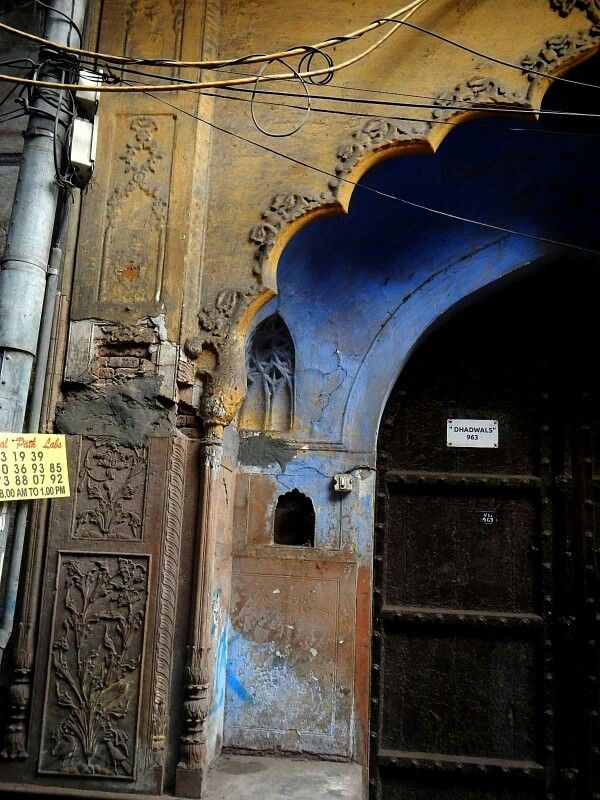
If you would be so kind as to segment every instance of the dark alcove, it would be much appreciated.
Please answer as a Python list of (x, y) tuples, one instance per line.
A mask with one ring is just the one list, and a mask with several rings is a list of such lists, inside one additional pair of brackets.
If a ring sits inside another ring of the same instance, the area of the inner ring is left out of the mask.
[(313, 504), (309, 497), (295, 489), (282, 495), (278, 499), (275, 515), (274, 526), (274, 544), (304, 547), (314, 547), (315, 517)]

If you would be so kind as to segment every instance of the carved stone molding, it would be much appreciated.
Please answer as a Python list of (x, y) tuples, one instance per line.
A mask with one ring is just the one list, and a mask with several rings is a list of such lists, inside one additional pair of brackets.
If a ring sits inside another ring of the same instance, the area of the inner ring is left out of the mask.
[(576, 8), (585, 11), (589, 19), (595, 23), (600, 23), (600, 0), (550, 0), (551, 7), (564, 17), (568, 16)]
[(335, 203), (339, 187), (366, 154), (403, 142), (424, 141), (434, 121), (450, 117), (457, 112), (455, 106), (473, 105), (478, 108), (488, 106), (499, 107), (527, 106), (526, 98), (515, 95), (492, 78), (481, 76), (475, 76), (450, 90), (439, 93), (433, 103), (437, 108), (431, 111), (430, 118), (416, 123), (402, 123), (384, 118), (370, 119), (350, 134), (348, 138), (338, 149), (334, 177), (330, 178), (327, 191), (320, 195), (310, 196), (291, 193), (274, 197), (268, 208), (262, 215), (262, 222), (250, 231), (249, 240), (256, 245), (254, 256), (257, 263), (261, 266), (269, 255), (281, 230), (288, 224), (302, 216), (323, 206)]
[(437, 107), (431, 111), (431, 118), (430, 127), (437, 121), (447, 119), (456, 114), (463, 113), (471, 107), (478, 109), (491, 107), (495, 108), (529, 107), (525, 95), (515, 94), (501, 83), (489, 77), (477, 75), (459, 84), (451, 90), (439, 93), (433, 103)]
[[(522, 59), (520, 63), (524, 70), (535, 70), (539, 72), (555, 73), (566, 63), (600, 42), (600, 17), (598, 23), (589, 28), (573, 34), (556, 35), (546, 40), (545, 44), (536, 55), (529, 55)], [(545, 80), (540, 76), (528, 72), (527, 76), (530, 83), (528, 98), (532, 95), (534, 88), (540, 80)]]
[[(168, 200), (161, 185), (167, 177), (171, 167), (172, 155), (165, 146), (164, 137), (170, 135), (159, 126), (166, 126), (159, 116), (133, 116), (129, 125), (129, 137), (118, 157), (123, 167), (117, 183), (108, 196), (106, 204), (106, 222), (101, 255), (101, 262), (104, 275), (103, 282), (108, 285), (127, 286), (130, 290), (150, 279), (150, 273), (157, 276), (163, 273), (165, 259)], [(123, 220), (132, 204), (136, 205), (139, 218), (145, 221), (145, 227), (128, 227), (123, 225)]]
[(41, 773), (128, 779), (135, 779), (135, 756), (144, 628), (148, 595), (148, 558), (144, 557), (101, 554), (93, 555), (62, 553), (60, 557), (47, 692), (42, 729), (42, 743), (39, 769)]
[[(228, 335), (231, 327), (247, 306), (250, 298), (257, 294), (260, 289), (260, 283), (254, 279), (245, 290), (233, 288), (224, 290), (218, 293), (213, 303), (204, 305), (198, 315), (199, 335), (188, 339), (185, 343), (185, 353), (190, 357), (196, 360), (207, 344), (211, 344), (218, 350)], [(254, 271), (259, 273), (260, 269)]]
[(276, 195), (272, 200), (268, 208), (262, 215), (262, 222), (250, 231), (249, 240), (256, 245), (255, 252), (255, 257), (257, 264), (254, 268), (254, 274), (260, 274), (262, 265), (269, 254), (280, 231), (286, 225), (309, 212), (335, 200), (332, 191), (327, 191), (321, 194), (313, 196), (294, 193)]
[(187, 655), (185, 698), (183, 703), (184, 717), (184, 732), (181, 738), (179, 769), (198, 769), (202, 767), (203, 761), (203, 747), (206, 741), (204, 727), (208, 712), (208, 679), (204, 666), (206, 656), (204, 649), (194, 645), (188, 646)]
[(169, 468), (169, 482), (167, 488), (167, 499), (162, 556), (157, 634), (157, 644), (154, 658), (151, 724), (151, 743), (152, 763), (157, 766), (162, 766), (166, 747), (169, 715), (171, 672), (175, 623), (182, 525), (184, 506), (185, 465), (186, 449), (183, 438), (176, 438), (172, 444)]
[[(343, 185), (354, 182), (352, 174), (361, 161), (370, 154), (399, 145), (422, 142), (424, 146), (431, 148), (431, 133), (435, 126), (448, 122), (453, 116), (468, 113), (470, 108), (497, 110), (504, 108), (530, 109), (535, 76), (529, 75), (529, 89), (515, 93), (491, 76), (475, 75), (450, 89), (439, 93), (433, 101), (434, 107), (422, 121), (406, 122), (383, 118), (370, 119), (355, 129), (337, 150), (336, 163), (326, 189), (319, 194), (304, 194), (295, 192), (276, 194), (261, 216), (261, 221), (249, 232), (249, 240), (255, 247), (251, 281), (246, 288), (222, 289), (213, 301), (202, 308), (198, 315), (199, 335), (186, 341), (186, 353), (193, 359), (197, 359), (208, 342), (219, 355), (228, 349), (230, 331), (262, 287), (263, 267), (271, 255), (282, 232), (287, 226), (305, 216), (330, 207), (340, 207), (339, 195)], [(594, 45), (600, 35), (600, 24), (578, 34), (550, 37), (536, 56), (527, 56), (521, 62), (522, 68), (554, 73), (566, 61)], [(585, 9), (593, 20), (600, 5), (600, 0), (551, 0), (553, 6), (564, 16), (577, 6)], [(209, 403), (224, 385), (221, 375), (221, 364), (218, 356), (218, 364), (204, 388), (204, 398)], [(228, 352), (227, 371), (242, 374), (239, 365), (232, 366), (233, 362), (241, 357), (241, 352), (234, 355)], [(228, 422), (237, 410), (228, 408), (224, 420)]]
[(194, 557), (194, 588), (190, 605), (190, 625), (187, 652), (187, 661), (183, 705), (183, 724), (180, 741), (180, 759), (177, 766), (176, 787), (178, 796), (195, 797), (199, 796), (206, 766), (205, 739), (205, 725), (211, 700), (209, 655), (211, 647), (212, 601), (214, 586), (214, 562), (216, 547), (219, 491), (223, 447), (219, 430), (213, 430), (202, 443), (202, 488), (200, 500), (201, 515)]

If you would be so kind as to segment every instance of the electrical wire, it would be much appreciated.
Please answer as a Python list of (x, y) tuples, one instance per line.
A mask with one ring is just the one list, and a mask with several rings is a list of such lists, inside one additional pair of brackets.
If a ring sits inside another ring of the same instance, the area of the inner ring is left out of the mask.
[[(459, 127), (462, 123), (449, 120), (430, 118), (390, 115), (383, 116), (370, 113), (360, 110), (352, 111), (335, 108), (325, 108), (311, 104), (311, 113), (324, 114), (329, 114), (354, 118), (369, 119), (383, 119), (397, 122), (424, 123), (431, 125), (441, 125), (449, 127)], [(246, 97), (240, 97), (232, 93), (221, 94), (202, 92), (192, 92), (200, 96), (221, 100), (236, 101), (246, 103), (250, 103), (306, 112), (306, 106), (278, 102), (271, 100), (252, 100)], [(568, 135), (593, 137), (600, 136), (600, 133), (586, 132), (564, 131), (552, 129), (517, 128), (510, 127), (503, 129), (512, 132)], [(471, 127), (489, 130), (488, 126), (470, 122)], [(477, 108), (469, 110), (485, 111), (485, 109)], [(136, 74), (136, 70), (126, 70), (131, 73)], [(281, 138), (290, 134), (282, 132)], [(265, 94), (278, 94), (275, 92), (265, 92)], [(249, 94), (249, 90), (244, 90), (244, 94)], [(528, 112), (533, 115), (535, 111)], [(130, 82), (136, 82), (129, 78)], [(144, 85), (138, 81), (139, 85)], [(271, 136), (276, 135), (271, 132)]]
[[(296, 71), (290, 68), (291, 72), (304, 79), (312, 79), (318, 76), (329, 75), (351, 66), (367, 56), (380, 46), (394, 33), (400, 28), (396, 25), (372, 45), (353, 57), (333, 66), (301, 72)], [(197, 89), (214, 88), (225, 86), (255, 84), (259, 82), (284, 80), (290, 78), (290, 73), (263, 74), (252, 77), (242, 77), (233, 79), (190, 82), (186, 84), (187, 90)], [(63, 89), (75, 91), (80, 88), (78, 84), (64, 84), (60, 85), (56, 82), (44, 81), (22, 78), (16, 79), (12, 76), (0, 74), (0, 82), (15, 82), (25, 85), (49, 88), (58, 90)], [(99, 83), (96, 87), (96, 91), (102, 92), (139, 93), (143, 91), (140, 87), (125, 83), (125, 85), (104, 85)], [(147, 90), (164, 92), (182, 88), (177, 84), (154, 84), (147, 86)], [(412, 9), (406, 13), (407, 18), (429, 0), (414, 0), (407, 8)], [(282, 60), (281, 56), (259, 57), (268, 64)], [(302, 49), (314, 51), (321, 49), (321, 45), (313, 45)], [(71, 52), (75, 48), (62, 48), (63, 52)], [(290, 52), (284, 53), (283, 57), (290, 57)], [(1, 22), (0, 27), (7, 27)], [(388, 18), (384, 22), (390, 22)], [(249, 59), (244, 63), (250, 63)]]
[[(538, 107), (525, 107), (519, 108), (508, 105), (497, 105), (473, 102), (469, 103), (453, 104), (442, 102), (433, 95), (432, 99), (438, 101), (431, 103), (419, 103), (363, 98), (347, 97), (331, 94), (310, 94), (311, 100), (325, 100), (349, 104), (365, 104), (371, 106), (382, 106), (386, 108), (402, 108), (426, 110), (440, 112), (453, 111), (477, 112), (484, 114), (496, 113), (500, 110), (502, 114), (532, 115), (566, 117), (599, 118), (600, 113), (563, 111)], [(247, 89), (236, 87), (217, 86), (216, 88), (232, 92), (249, 94), (253, 96), (262, 95), (305, 99), (307, 95), (298, 93), (257, 88)], [(123, 82), (136, 86), (140, 92), (153, 91), (153, 86), (142, 82), (129, 79)], [(182, 87), (200, 95), (194, 84), (180, 77)], [(387, 117), (387, 114), (385, 118), (403, 119), (418, 122), (434, 122), (438, 121), (425, 118)], [(128, 68), (127, 73), (143, 76), (148, 74)], [(359, 112), (353, 115), (370, 116)], [(289, 106), (295, 108), (301, 108), (297, 106)]]
[(375, 20), (351, 33), (332, 37), (316, 44), (296, 46), (285, 50), (267, 54), (248, 54), (238, 58), (204, 61), (186, 61), (171, 59), (152, 59), (140, 57), (130, 57), (96, 52), (57, 44), (44, 38), (1, 23), (0, 28), (17, 36), (28, 39), (46, 47), (80, 56), (88, 56), (119, 64), (151, 64), (159, 66), (169, 66), (185, 68), (208, 68), (226, 66), (242, 63), (250, 64), (268, 62), (273, 60), (305, 55), (310, 52), (328, 49), (344, 42), (358, 39), (385, 24), (390, 19), (398, 22), (396, 18), (424, 4), (428, 0), (412, 0), (408, 4), (393, 12), (386, 17), (386, 22)]
[[(303, 53), (302, 59), (308, 57), (312, 59), (317, 52), (325, 56), (324, 47), (358, 38), (378, 24), (392, 23), (394, 27), (369, 48), (353, 58), (332, 67), (330, 57), (326, 68), (319, 70), (297, 71), (301, 76), (314, 83), (321, 84), (329, 83), (333, 73), (363, 58), (379, 46), (403, 25), (436, 38), (469, 53), (526, 74), (530, 74), (560, 82), (592, 88), (599, 88), (593, 84), (552, 75), (542, 71), (495, 57), (465, 45), (421, 26), (408, 22), (408, 18), (428, 0), (414, 0), (409, 5), (391, 15), (374, 20), (371, 25), (347, 35), (335, 37), (317, 45), (308, 45), (275, 54), (255, 54), (227, 61), (199, 62), (186, 62), (167, 59), (131, 59), (69, 48), (67, 50), (123, 63), (128, 63), (202, 67), (206, 69), (245, 63), (279, 60)], [(228, 85), (232, 86), (257, 81), (255, 76), (227, 82), (189, 82), (189, 88), (217, 88)], [(290, 74), (261, 76), (260, 80), (290, 80)], [(99, 91), (138, 91), (115, 86), (106, 87), (98, 86)], [(153, 91), (169, 91), (164, 85), (152, 85), (147, 88)], [(396, 17), (408, 9), (405, 18), (401, 20)], [(326, 77), (321, 82), (314, 79), (321, 74)]]
[(369, 186), (331, 172), (279, 151), (269, 146), (243, 136), (171, 103), (161, 97), (146, 91), (148, 96), (216, 130), (292, 163), (381, 197), (442, 217), (488, 229), (556, 246), (596, 255), (600, 255), (600, 250), (541, 236), (455, 214), (431, 207)]
[[(478, 111), (486, 115), (498, 109), (480, 104), (464, 104), (460, 107), (439, 104), (439, 97), (432, 95), (426, 95), (370, 89), (366, 87), (357, 87), (330, 83), (327, 87), (345, 90), (390, 96), (404, 97), (437, 101), (432, 105), (421, 105), (410, 103), (392, 103), (388, 101), (387, 105), (411, 108), (423, 108), (443, 110), (459, 110)], [(258, 89), (254, 91), (250, 89), (224, 87), (223, 91), (227, 91), (226, 95), (203, 92), (192, 90), (194, 94), (223, 99), (235, 99), (244, 100), (244, 98), (236, 98), (234, 93), (265, 95), (279, 97), (294, 97), (303, 98), (304, 95), (272, 89)], [(313, 93), (310, 100), (321, 99), (350, 104), (382, 105), (385, 101), (380, 101), (329, 94), (317, 95)], [(432, 118), (410, 117), (386, 114), (385, 119), (413, 122), (423, 122), (453, 126), (461, 124), (446, 120)], [(361, 111), (354, 112), (320, 108), (311, 104), (311, 112), (338, 114), (346, 116), (373, 118), (382, 119), (381, 115), (372, 114)], [(594, 136), (596, 134), (570, 131), (556, 131), (549, 129), (536, 131), (528, 128), (509, 128), (510, 131), (546, 133), (560, 133), (565, 135)], [(145, 77), (158, 77), (153, 73), (149, 73), (139, 70), (123, 67), (118, 72)], [(268, 101), (264, 104), (278, 107), (305, 110), (305, 106)], [(556, 117), (564, 113), (556, 110), (530, 108), (522, 110), (528, 114), (542, 114), (552, 110)], [(186, 84), (186, 78), (169, 78), (165, 76), (165, 80), (175, 80)], [(142, 81), (130, 80), (130, 82), (145, 85)], [(295, 78), (284, 82), (296, 83)], [(502, 113), (510, 109), (502, 106)], [(110, 71), (108, 65), (102, 66)], [(249, 74), (235, 72), (231, 74)], [(90, 69), (94, 66), (90, 62)], [(589, 85), (598, 88), (595, 84)], [(253, 102), (260, 104), (259, 100)]]
[(545, 78), (551, 78), (553, 81), (563, 83), (596, 89), (600, 88), (596, 85), (557, 76), (551, 76), (546, 73), (534, 68), (527, 68), (522, 65), (495, 57), (465, 45), (428, 29), (405, 20), (395, 20), (389, 19), (388, 21), (397, 23), (398, 27), (403, 26), (413, 29), (444, 42), (464, 51), (492, 62), (518, 71)]
[(251, 94), (250, 103), (250, 110), (253, 122), (256, 128), (265, 135), (276, 138), (288, 137), (298, 132), (309, 119), (311, 112), (311, 96), (305, 79), (301, 77), (300, 73), (292, 67), (278, 58), (278, 62), (291, 69), (300, 82), (304, 90), (306, 99), (306, 105), (303, 116), (299, 123), (289, 130), (284, 132), (269, 131), (258, 123), (255, 111), (255, 101), (260, 79), (270, 62), (263, 64), (256, 77), (256, 81)]

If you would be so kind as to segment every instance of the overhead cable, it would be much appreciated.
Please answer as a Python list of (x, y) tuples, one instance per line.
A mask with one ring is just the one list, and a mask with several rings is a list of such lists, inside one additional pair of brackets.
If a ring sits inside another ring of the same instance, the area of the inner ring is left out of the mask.
[[(396, 26), (371, 46), (353, 57), (337, 64), (332, 64), (332, 59), (326, 59), (328, 66), (318, 69), (309, 69), (301, 72), (287, 65), (290, 72), (270, 74), (221, 80), (197, 81), (190, 81), (185, 86), (186, 90), (217, 88), (226, 86), (256, 84), (261, 82), (285, 80), (295, 76), (299, 78), (311, 80), (319, 76), (327, 76), (351, 66), (367, 56), (384, 43), (400, 26)], [(0, 73), (0, 82), (18, 83), (21, 85), (42, 88), (77, 91), (81, 88), (78, 83), (60, 84), (55, 82), (24, 78), (20, 78)], [(143, 91), (140, 87), (123, 82), (108, 85), (100, 83), (95, 85), (95, 91), (118, 93), (139, 93)], [(183, 89), (177, 82), (167, 84), (153, 84), (146, 86), (147, 90), (163, 92)], [(406, 13), (407, 18), (428, 0), (414, 0), (411, 6), (411, 10)], [(283, 62), (283, 57), (290, 57), (289, 53), (282, 56), (271, 56), (267, 59), (261, 59), (268, 63)], [(319, 51), (319, 46), (312, 46), (304, 50)], [(239, 61), (235, 63), (252, 63), (247, 60)], [(128, 63), (143, 63), (134, 61)], [(0, 23), (0, 30), (4, 24)]]
[[(311, 113), (336, 115), (362, 119), (383, 119), (393, 121), (457, 127), (463, 123), (446, 119), (434, 118), (415, 117), (393, 114), (383, 116), (360, 110), (350, 110), (317, 106), (312, 103), (312, 95), (310, 109)], [(228, 92), (224, 94), (201, 92), (193, 92), (201, 96), (221, 100), (244, 102), (306, 112), (306, 105), (298, 105), (291, 103), (278, 102), (274, 100), (252, 100), (246, 96), (238, 96), (239, 91), (246, 95), (251, 94), (251, 90), (236, 90), (235, 94)], [(593, 137), (600, 136), (600, 133), (567, 131), (561, 131), (554, 129), (516, 128), (510, 127), (504, 130), (512, 132), (571, 135), (575, 136)], [(535, 109), (522, 109), (525, 113), (533, 115), (551, 110), (555, 117), (569, 113), (557, 110)], [(479, 107), (468, 107), (469, 113), (478, 111), (488, 115), (498, 109)], [(277, 134), (257, 128), (268, 135), (283, 138), (290, 135), (290, 132)], [(455, 110), (454, 107), (433, 106), (440, 110)], [(279, 92), (259, 92), (259, 94), (278, 96)], [(339, 99), (334, 96), (322, 95), (321, 99)], [(488, 126), (480, 126), (476, 123), (471, 122), (470, 127), (484, 127), (489, 130)], [(127, 73), (138, 74), (135, 70), (127, 69)], [(136, 83), (133, 78), (129, 78), (129, 82)], [(140, 85), (145, 85), (140, 81), (136, 81)], [(288, 93), (281, 93), (285, 98)], [(292, 95), (297, 98), (303, 95)], [(349, 103), (354, 102), (350, 98)]]
[(153, 64), (159, 66), (169, 66), (185, 68), (211, 68), (246, 63), (250, 64), (268, 62), (273, 60), (298, 56), (302, 57), (308, 53), (328, 49), (344, 42), (358, 39), (392, 20), (398, 23), (398, 17), (419, 7), (428, 0), (412, 0), (408, 4), (386, 16), (385, 21), (375, 20), (364, 26), (350, 33), (331, 37), (316, 44), (296, 46), (285, 50), (266, 54), (262, 53), (256, 53), (229, 59), (198, 61), (121, 56), (113, 54), (98, 53), (80, 48), (76, 48), (57, 44), (41, 37), (0, 22), (0, 28), (12, 34), (35, 42), (46, 47), (80, 56), (88, 56), (119, 64)]
[(369, 186), (339, 175), (279, 151), (269, 146), (248, 138), (171, 103), (162, 97), (146, 92), (148, 96), (216, 130), (276, 156), (308, 169), (375, 195), (442, 217), (484, 228), (489, 229), (551, 245), (596, 255), (600, 255), (600, 250), (532, 234), (507, 227), (493, 224), (434, 208)]

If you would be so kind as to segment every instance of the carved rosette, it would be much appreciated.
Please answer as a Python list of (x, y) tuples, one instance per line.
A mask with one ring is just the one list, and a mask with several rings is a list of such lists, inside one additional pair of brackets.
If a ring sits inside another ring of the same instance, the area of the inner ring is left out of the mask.
[(61, 554), (48, 684), (40, 756), (40, 773), (108, 778), (135, 779), (135, 754), (144, 626), (146, 613), (148, 578), (147, 557), (126, 557), (113, 555), (79, 556)]

